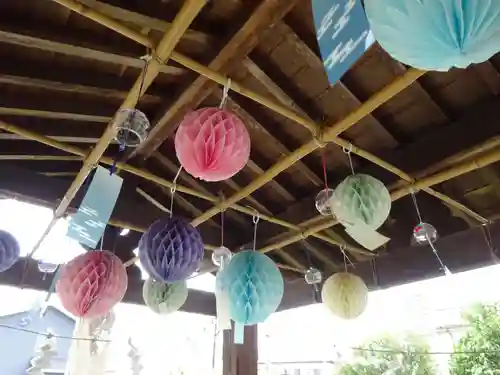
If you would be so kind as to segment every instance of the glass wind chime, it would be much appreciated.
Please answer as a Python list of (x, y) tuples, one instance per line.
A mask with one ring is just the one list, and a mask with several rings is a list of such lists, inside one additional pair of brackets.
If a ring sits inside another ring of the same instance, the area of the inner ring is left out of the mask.
[[(125, 108), (118, 111), (115, 118), (116, 134), (115, 139), (119, 146), (119, 152), (109, 172), (114, 173), (116, 169), (116, 165), (121, 154), (122, 154), (129, 148), (137, 147), (147, 139), (150, 123), (146, 115), (141, 111), (134, 107), (135, 108)], [(149, 54), (141, 57), (144, 62), (138, 94), (136, 105), (137, 106), (143, 93), (144, 79), (147, 71), (148, 65), (152, 57)]]
[(411, 195), (413, 204), (415, 208), (419, 222), (413, 229), (412, 238), (412, 243), (419, 245), (426, 245), (428, 244), (431, 248), (439, 263), (441, 268), (446, 276), (450, 276), (452, 274), (448, 268), (443, 262), (436, 249), (435, 244), (438, 238), (438, 233), (435, 227), (432, 225), (423, 221), (417, 202), (415, 193), (411, 190)]

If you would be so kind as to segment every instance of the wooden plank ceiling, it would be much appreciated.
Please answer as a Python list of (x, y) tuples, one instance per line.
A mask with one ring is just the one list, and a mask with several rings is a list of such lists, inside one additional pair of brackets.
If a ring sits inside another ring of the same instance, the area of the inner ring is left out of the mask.
[[(430, 72), (341, 134), (341, 138), (301, 159), (240, 202), (236, 209), (228, 209), (225, 216), (226, 244), (235, 250), (250, 246), (253, 237), (251, 212), (260, 212), (258, 247), (262, 247), (302, 234), (301, 240), (274, 248), (269, 254), (285, 267), (304, 270), (312, 263), (327, 275), (344, 266), (339, 244), (346, 247), (355, 262), (371, 259), (336, 226), (311, 234), (306, 229), (329, 220), (316, 215), (313, 198), (323, 187), (322, 152), (326, 160), (329, 185), (333, 187), (349, 173), (348, 157), (340, 145), (355, 145), (352, 155), (355, 170), (370, 173), (396, 188), (406, 185), (397, 181), (426, 177), (500, 147), (500, 128), (496, 122), (500, 105), (500, 55), (469, 69), (438, 73)], [(0, 1), (0, 119), (3, 123), (0, 142), (0, 190), (54, 205), (81, 167), (82, 158), (97, 141), (139, 75), (143, 64), (140, 57), (148, 52), (147, 48), (51, 0)], [(329, 85), (318, 53), (309, 1), (271, 0), (264, 1), (210, 0), (178, 43), (176, 51), (297, 113), (309, 122), (333, 124), (358, 108), (373, 95), (408, 72), (408, 68), (390, 58), (378, 45), (372, 47), (333, 88)], [(148, 139), (127, 158), (135, 172), (123, 174), (126, 188), (113, 219), (141, 230), (162, 213), (150, 200), (169, 206), (169, 185), (178, 169), (172, 138), (180, 118), (195, 107), (219, 105), (223, 87), (169, 60), (137, 105), (151, 120), (153, 128)], [(225, 182), (208, 184), (181, 172), (175, 197), (175, 213), (194, 220), (220, 200), (235, 194), (278, 162), (312, 138), (311, 130), (235, 92), (231, 92), (227, 106), (246, 122), (252, 141), (251, 160), (241, 172)], [(425, 219), (435, 225), (443, 237), (496, 218), (500, 212), (500, 171), (494, 157), (483, 167), (451, 179), (441, 180), (418, 197)], [(158, 42), (183, 4), (181, 0), (79, 0), (83, 4)], [(405, 197), (394, 203), (390, 218), (381, 230), (393, 239), (380, 253), (396, 253), (407, 246), (416, 219), (410, 198)], [(220, 244), (220, 217), (216, 215), (201, 223), (200, 228), (208, 246)], [(124, 260), (130, 259), (138, 237), (134, 236), (118, 251)], [(365, 159), (368, 151), (368, 158), (377, 157), (399, 169), (395, 175)], [(157, 175), (156, 182), (138, 177), (138, 169)], [(119, 149), (112, 143), (104, 154), (110, 161)], [(44, 144), (33, 141), (33, 133), (45, 136)], [(33, 181), (58, 188), (33, 188)], [(434, 164), (462, 152), (462, 154), (430, 169)], [(467, 151), (489, 140), (484, 148)], [(71, 149), (59, 150), (53, 146), (69, 145)], [(136, 209), (145, 213), (139, 218)]]

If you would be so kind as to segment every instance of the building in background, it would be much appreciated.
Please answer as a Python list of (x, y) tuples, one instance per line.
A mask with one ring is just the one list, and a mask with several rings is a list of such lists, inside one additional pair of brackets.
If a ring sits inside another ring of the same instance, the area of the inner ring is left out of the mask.
[[(38, 335), (20, 330), (6, 328), (6, 326), (44, 333), (49, 332), (62, 336), (71, 337), (73, 332), (75, 321), (55, 307), (49, 306), (42, 318), (37, 311), (39, 309), (33, 309), (3, 316), (0, 317), (0, 361), (0, 374), (5, 375), (25, 375), (31, 360), (36, 351), (37, 347), (45, 341), (45, 336)], [(72, 340), (57, 339), (57, 354), (51, 364), (48, 374), (63, 374), (66, 366), (68, 351)]]

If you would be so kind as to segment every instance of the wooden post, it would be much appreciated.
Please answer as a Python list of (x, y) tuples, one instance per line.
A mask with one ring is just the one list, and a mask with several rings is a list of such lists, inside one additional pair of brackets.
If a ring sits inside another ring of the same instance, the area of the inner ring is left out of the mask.
[(258, 371), (258, 328), (257, 324), (252, 326), (246, 326), (244, 332), (244, 344), (235, 344), (233, 335), (234, 329), (230, 331), (224, 331), (223, 336), (223, 375), (257, 375)]

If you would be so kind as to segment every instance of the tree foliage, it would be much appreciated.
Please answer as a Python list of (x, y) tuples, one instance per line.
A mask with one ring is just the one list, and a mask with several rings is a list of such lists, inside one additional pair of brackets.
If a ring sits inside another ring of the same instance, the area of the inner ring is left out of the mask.
[(467, 353), (457, 353), (453, 355), (450, 361), (450, 373), (453, 375), (496, 375), (500, 374), (500, 304), (494, 305), (481, 305), (477, 306), (467, 313), (464, 317), (469, 326), (468, 330), (455, 347), (455, 352), (469, 352)]
[(426, 345), (412, 338), (407, 338), (404, 340), (397, 340), (390, 337), (386, 337), (373, 341), (364, 347), (375, 351), (357, 351), (352, 361), (344, 366), (340, 369), (339, 375), (433, 375), (437, 374), (435, 367)]

